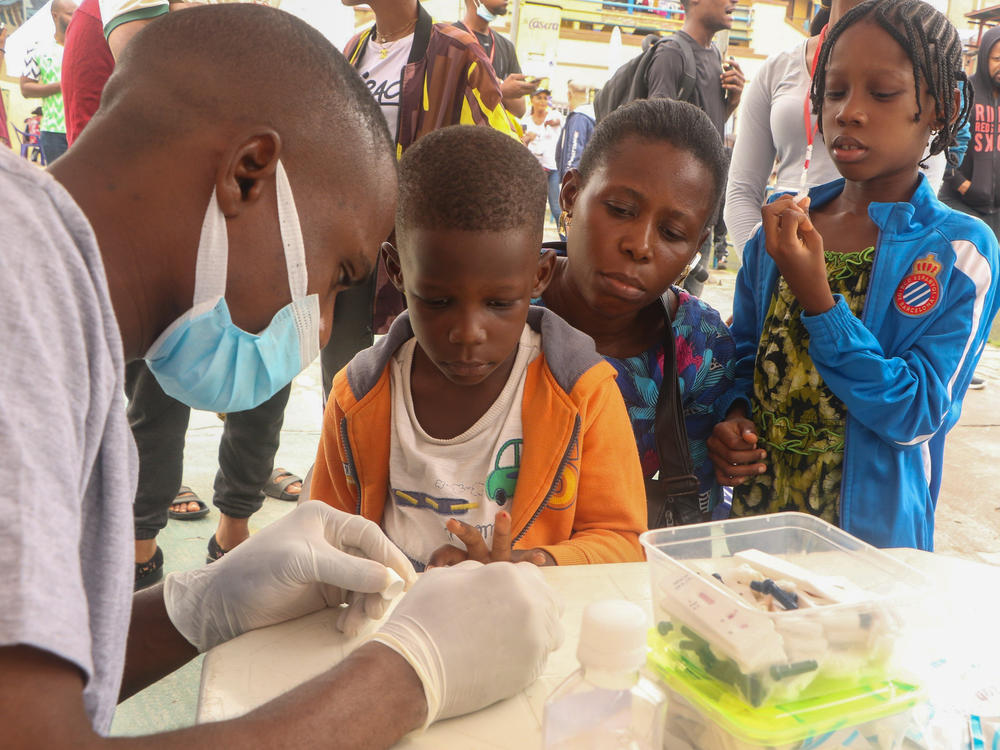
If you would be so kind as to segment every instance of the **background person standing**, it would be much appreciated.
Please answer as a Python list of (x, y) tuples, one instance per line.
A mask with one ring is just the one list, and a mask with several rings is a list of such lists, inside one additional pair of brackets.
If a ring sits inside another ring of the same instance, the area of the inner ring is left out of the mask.
[(66, 128), (61, 85), (61, 73), (66, 31), (77, 6), (72, 0), (52, 0), (51, 9), (55, 30), (54, 37), (41, 42), (28, 52), (25, 58), (24, 70), (20, 80), (20, 91), (25, 98), (42, 98), (41, 144), (46, 163), (51, 164), (67, 150)]
[(453, 25), (473, 34), (479, 42), (488, 58), (499, 81), (505, 108), (517, 117), (523, 117), (527, 109), (524, 97), (533, 94), (539, 86), (539, 80), (528, 81), (522, 73), (514, 44), (504, 36), (494, 33), (489, 24), (498, 16), (507, 15), (508, 0), (465, 0), (466, 12), (461, 21)]
[[(957, 166), (948, 165), (938, 196), (941, 201), (950, 207), (983, 220), (996, 235), (1000, 236), (1000, 187), (997, 182), (1000, 175), (1000, 161), (997, 156), (1000, 109), (1000, 27), (993, 27), (984, 33), (979, 48), (976, 70), (970, 77), (973, 86), (974, 98), (969, 117), (970, 135), (964, 157)], [(984, 379), (973, 376), (969, 389), (978, 390), (985, 386)]]
[(553, 222), (557, 222), (561, 211), (559, 204), (560, 178), (556, 160), (556, 150), (563, 124), (562, 114), (550, 106), (549, 98), (552, 93), (547, 89), (540, 89), (531, 96), (531, 111), (520, 120), (523, 131), (522, 141), (535, 156), (545, 171), (548, 183), (548, 202)]
[[(685, 20), (682, 29), (673, 36), (677, 44), (659, 44), (647, 72), (648, 98), (665, 98), (678, 99), (685, 75), (685, 54), (679, 45), (686, 45), (695, 61), (695, 83), (692, 96), (686, 100), (705, 111), (723, 139), (725, 123), (735, 110), (740, 101), (745, 81), (741, 68), (731, 56), (723, 63), (721, 50), (712, 42), (716, 32), (732, 28), (732, 14), (736, 7), (736, 0), (684, 0)], [(700, 249), (701, 255), (697, 265), (703, 272), (692, 271), (683, 285), (686, 290), (697, 296), (701, 294), (707, 274), (706, 268), (712, 249), (711, 233)]]

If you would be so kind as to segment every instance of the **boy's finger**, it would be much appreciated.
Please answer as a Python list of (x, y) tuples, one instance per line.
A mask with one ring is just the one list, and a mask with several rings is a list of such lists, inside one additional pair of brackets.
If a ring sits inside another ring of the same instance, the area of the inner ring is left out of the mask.
[(435, 567), (444, 567), (454, 565), (468, 559), (467, 553), (452, 545), (443, 545), (433, 552), (429, 559), (428, 563), (425, 570)]
[(509, 561), (511, 557), (511, 517), (509, 513), (505, 511), (500, 511), (495, 515), (491, 560), (494, 561)]
[(490, 552), (481, 534), (478, 529), (456, 519), (450, 519), (446, 525), (448, 529), (465, 544), (469, 559), (475, 560), (479, 562), (486, 563), (490, 561)]

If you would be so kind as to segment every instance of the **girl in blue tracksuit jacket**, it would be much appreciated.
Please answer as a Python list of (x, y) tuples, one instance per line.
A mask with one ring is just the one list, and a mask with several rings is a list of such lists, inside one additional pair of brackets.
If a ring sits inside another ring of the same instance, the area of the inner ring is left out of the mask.
[(783, 194), (763, 208), (761, 226), (746, 247), (735, 296), (733, 334), (737, 359), (736, 384), (720, 406), (727, 419), (716, 427), (708, 443), (719, 481), (734, 487), (733, 516), (797, 509), (817, 515), (876, 545), (932, 549), (935, 505), (940, 488), (945, 434), (959, 419), (961, 403), (997, 310), (998, 240), (984, 223), (939, 203), (918, 167), (929, 140), (932, 154), (946, 150), (969, 115), (968, 83), (962, 94), (961, 43), (948, 20), (922, 0), (868, 0), (845, 14), (827, 36), (810, 95), (827, 148), (844, 179), (815, 188), (804, 198)]

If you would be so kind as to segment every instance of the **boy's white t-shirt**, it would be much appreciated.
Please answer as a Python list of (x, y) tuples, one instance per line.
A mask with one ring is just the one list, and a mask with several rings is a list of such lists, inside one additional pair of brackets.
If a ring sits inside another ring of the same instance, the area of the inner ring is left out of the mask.
[(373, 36), (369, 39), (359, 65), (358, 71), (370, 92), (379, 105), (386, 120), (391, 135), (395, 139), (398, 129), (402, 75), (402, 71), (406, 64), (414, 41), (414, 35), (410, 34), (406, 37), (384, 44), (377, 43)]
[(396, 353), (390, 363), (390, 378), (392, 399), (389, 491), (382, 522), (384, 533), (422, 570), (436, 549), (449, 543), (463, 550), (464, 545), (445, 528), (447, 520), (454, 518), (479, 528), (488, 547), (492, 545), (494, 518), (499, 508), (510, 510), (520, 462), (523, 436), (521, 410), (527, 366), (539, 355), (542, 336), (526, 325), (519, 340), (518, 351), (509, 378), (497, 399), (482, 417), (464, 433), (451, 439), (436, 439), (427, 434), (419, 424), (414, 411), (410, 377), (416, 340), (411, 338)]

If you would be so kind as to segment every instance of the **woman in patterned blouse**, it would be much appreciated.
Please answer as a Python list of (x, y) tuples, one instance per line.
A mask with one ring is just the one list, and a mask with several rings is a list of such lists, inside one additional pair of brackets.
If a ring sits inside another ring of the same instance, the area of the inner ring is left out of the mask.
[(733, 340), (716, 310), (676, 286), (703, 241), (725, 183), (727, 161), (721, 140), (704, 113), (689, 104), (668, 100), (642, 100), (618, 109), (598, 125), (577, 169), (568, 171), (563, 180), (560, 200), (568, 239), (556, 249), (564, 250), (542, 303), (594, 338), (598, 350), (618, 372), (617, 381), (629, 412), (645, 476), (650, 479), (660, 470), (653, 428), (656, 403), (662, 379), (666, 328), (670, 324), (675, 341), (677, 368), (692, 461), (699, 481), (702, 507), (720, 518), (727, 514), (707, 453), (706, 441), (719, 418), (713, 405), (733, 382)]

